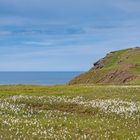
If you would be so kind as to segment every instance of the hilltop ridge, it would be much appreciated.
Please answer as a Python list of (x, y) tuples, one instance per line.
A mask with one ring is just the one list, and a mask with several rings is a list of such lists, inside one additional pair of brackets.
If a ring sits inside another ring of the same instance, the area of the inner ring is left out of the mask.
[(76, 77), (69, 82), (70, 86), (72, 84), (140, 84), (140, 47), (134, 47), (136, 48), (132, 48), (115, 51), (109, 53), (103, 58), (94, 63), (92, 68), (87, 72), (80, 75)]

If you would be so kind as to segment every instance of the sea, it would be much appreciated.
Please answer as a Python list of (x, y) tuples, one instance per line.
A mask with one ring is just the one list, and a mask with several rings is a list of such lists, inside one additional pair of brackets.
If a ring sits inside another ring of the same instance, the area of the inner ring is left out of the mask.
[(0, 85), (8, 85), (23, 84), (40, 85), (57, 85), (66, 84), (75, 77), (84, 72), (79, 72), (75, 71), (73, 72), (0, 72)]

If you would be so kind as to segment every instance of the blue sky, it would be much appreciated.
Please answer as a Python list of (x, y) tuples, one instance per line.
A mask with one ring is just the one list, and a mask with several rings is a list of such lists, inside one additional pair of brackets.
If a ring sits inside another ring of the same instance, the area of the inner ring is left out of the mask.
[(23, 0), (0, 0), (0, 71), (85, 71), (92, 67), (92, 64), (107, 53), (111, 51), (125, 48), (139, 46), (140, 44), (139, 38), (140, 36), (140, 0)]

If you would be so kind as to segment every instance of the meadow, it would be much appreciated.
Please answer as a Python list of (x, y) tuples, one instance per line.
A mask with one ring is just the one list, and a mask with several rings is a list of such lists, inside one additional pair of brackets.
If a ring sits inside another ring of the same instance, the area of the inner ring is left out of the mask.
[(140, 87), (130, 86), (104, 86), (84, 85), (68, 86), (70, 85), (47, 86), (20, 85), (15, 85), (9, 86), (0, 86), (0, 139), (5, 140), (36, 140), (40, 139), (42, 140), (46, 139), (51, 140), (140, 140)]

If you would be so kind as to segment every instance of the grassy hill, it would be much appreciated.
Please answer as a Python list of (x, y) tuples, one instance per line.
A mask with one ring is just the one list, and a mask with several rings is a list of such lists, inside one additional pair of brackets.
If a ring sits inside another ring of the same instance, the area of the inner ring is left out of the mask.
[(117, 51), (111, 52), (108, 54), (103, 58), (96, 62), (92, 68), (87, 72), (78, 76), (69, 82), (69, 84), (140, 84), (140, 47), (135, 47), (137, 48), (131, 48)]

